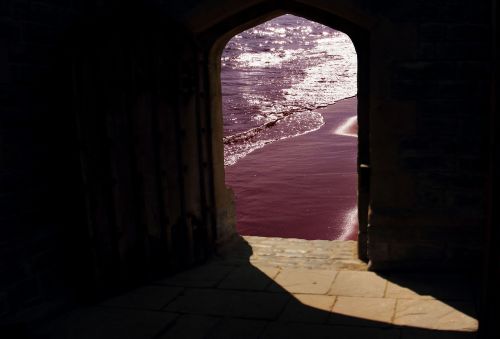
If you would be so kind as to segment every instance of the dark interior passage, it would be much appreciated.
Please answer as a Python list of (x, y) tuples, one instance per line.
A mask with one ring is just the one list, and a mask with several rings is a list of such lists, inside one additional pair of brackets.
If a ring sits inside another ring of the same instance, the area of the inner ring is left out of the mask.
[(358, 154), (359, 252), (371, 271), (425, 271), (434, 278), (443, 272), (465, 272), (482, 283), (482, 303), (479, 309), (480, 337), (497, 337), (499, 269), (495, 181), (497, 153), (496, 139), (497, 53), (496, 1), (450, 0), (441, 1), (287, 0), (238, 0), (223, 2), (206, 0), (125, 2), (107, 1), (6, 0), (0, 6), (0, 337), (29, 336), (34, 326), (43, 324), (63, 312), (159, 279), (207, 260), (235, 235), (233, 198), (224, 181), (223, 128), (220, 86), (220, 56), (229, 37), (284, 13), (293, 13), (342, 30), (350, 35), (358, 53)]

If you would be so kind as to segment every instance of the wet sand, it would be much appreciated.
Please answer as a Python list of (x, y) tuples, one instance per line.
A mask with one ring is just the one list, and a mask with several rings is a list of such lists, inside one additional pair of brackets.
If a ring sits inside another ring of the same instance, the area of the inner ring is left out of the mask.
[(334, 104), (318, 110), (323, 115), (325, 123), (319, 130), (300, 136), (275, 142), (253, 152), (233, 165), (226, 168), (226, 184), (234, 190), (236, 198), (237, 220), (237, 229), (240, 234), (261, 236), (309, 239), (348, 240), (357, 239), (356, 187), (357, 183), (356, 165), (357, 143), (355, 118), (357, 101), (355, 97), (340, 101)]

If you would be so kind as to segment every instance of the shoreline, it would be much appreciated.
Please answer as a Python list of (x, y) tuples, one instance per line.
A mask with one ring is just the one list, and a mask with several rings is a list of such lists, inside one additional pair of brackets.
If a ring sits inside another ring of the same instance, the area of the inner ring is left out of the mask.
[(339, 101), (334, 104), (314, 110), (321, 113), (324, 119), (324, 125), (317, 130), (295, 137), (283, 139), (256, 150), (239, 160), (236, 164), (226, 167), (226, 184), (232, 188), (236, 196), (237, 224), (238, 232), (243, 235), (272, 236), (287, 238), (337, 240), (353, 240), (357, 238), (356, 186), (357, 182), (356, 164), (357, 148), (357, 126), (356, 121), (357, 97), (351, 97)]

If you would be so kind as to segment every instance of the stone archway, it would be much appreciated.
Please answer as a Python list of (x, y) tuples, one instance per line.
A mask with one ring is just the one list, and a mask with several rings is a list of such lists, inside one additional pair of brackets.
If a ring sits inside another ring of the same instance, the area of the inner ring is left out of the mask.
[(222, 117), (220, 83), (220, 56), (228, 40), (238, 33), (272, 18), (285, 14), (294, 14), (317, 22), (346, 33), (352, 40), (358, 55), (358, 123), (359, 127), (358, 156), (358, 217), (359, 221), (358, 254), (361, 259), (368, 260), (367, 247), (367, 235), (369, 200), (369, 173), (370, 161), (369, 138), (369, 71), (368, 67), (369, 49), (369, 33), (367, 29), (338, 15), (323, 9), (308, 5), (289, 2), (275, 2), (271, 1), (245, 9), (238, 13), (221, 21), (198, 35), (202, 45), (207, 46), (208, 52), (208, 91), (211, 95), (210, 105), (213, 119), (214, 171), (214, 176), (217, 201), (221, 202), (218, 206), (220, 212), (218, 221), (219, 233), (221, 240), (235, 233), (234, 209), (232, 205), (232, 198), (224, 188), (224, 176), (222, 146)]
[[(224, 184), (222, 125), (219, 72), (220, 52), (229, 38), (240, 31), (284, 13), (299, 15), (347, 33), (355, 45), (358, 56), (358, 119), (359, 127), (358, 170), (358, 206), (360, 226), (359, 257), (370, 260), (372, 269), (422, 267), (446, 268), (462, 266), (464, 258), (472, 263), (478, 254), (478, 203), (469, 212), (453, 202), (467, 202), (463, 197), (471, 191), (449, 184), (458, 178), (479, 176), (478, 171), (451, 168), (453, 164), (468, 157), (468, 153), (457, 147), (455, 153), (446, 151), (446, 147), (457, 145), (465, 149), (466, 145), (457, 144), (456, 134), (443, 135), (437, 149), (431, 143), (434, 136), (417, 129), (417, 114), (420, 124), (443, 124), (450, 120), (451, 111), (437, 111), (461, 104), (463, 97), (447, 92), (446, 102), (425, 87), (434, 83), (433, 71), (440, 70), (439, 76), (443, 86), (448, 86), (455, 75), (453, 59), (445, 62), (417, 56), (417, 30), (419, 23), (415, 21), (398, 22), (400, 11), (410, 12), (417, 5), (386, 8), (382, 11), (363, 2), (343, 1), (328, 4), (317, 1), (232, 1), (222, 8), (219, 1), (201, 1), (181, 17), (190, 40), (177, 39), (176, 47), (163, 52), (167, 63), (165, 77), (170, 83), (166, 88), (174, 88), (180, 92), (159, 106), (149, 105), (156, 101), (147, 96), (134, 104), (135, 109), (151, 112), (157, 109), (173, 116), (172, 129), (163, 135), (157, 132), (158, 124), (154, 126), (156, 138), (176, 141), (165, 148), (171, 151), (169, 155), (157, 151), (147, 156), (150, 170), (136, 166), (137, 159), (147, 154), (134, 149), (130, 158), (135, 167), (130, 177), (139, 179), (124, 187), (140, 193), (139, 223), (130, 225), (132, 243), (138, 228), (141, 239), (155, 233), (162, 236), (176, 225), (182, 240), (173, 252), (182, 253), (175, 257), (169, 254), (174, 247), (147, 237), (158, 245), (157, 249), (176, 265), (207, 257), (218, 241), (223, 242), (234, 234), (234, 210), (231, 196)], [(103, 199), (101, 223), (109, 214), (119, 221), (116, 211), (130, 212), (114, 204), (113, 185), (100, 182), (104, 178), (113, 178), (109, 167), (104, 174), (94, 176), (100, 188), (106, 186), (107, 201)], [(140, 257), (152, 247), (140, 245), (138, 254), (132, 251), (129, 258), (136, 262), (155, 262), (152, 267), (164, 269), (158, 260), (161, 256)], [(101, 236), (106, 254), (115, 255), (119, 237), (113, 231), (110, 237)], [(136, 139), (152, 141), (139, 124), (152, 125), (141, 119), (145, 116), (133, 115), (141, 118), (129, 131)], [(153, 47), (171, 38), (176, 27), (163, 29), (163, 35), (149, 40)], [(160, 90), (157, 74), (145, 67), (151, 76), (145, 83)], [(163, 210), (152, 206), (161, 206), (167, 196), (171, 203)], [(158, 53), (148, 48), (150, 60), (157, 60)], [(171, 210), (174, 217), (154, 218)], [(429, 100), (435, 100), (441, 106), (429, 107)], [(155, 183), (165, 183), (159, 194)], [(111, 219), (110, 226), (103, 229), (114, 229), (115, 219)], [(145, 170), (148, 176), (135, 176)], [(117, 174), (126, 177), (125, 169)], [(163, 160), (169, 167), (159, 166)], [(104, 151), (96, 147), (101, 156)], [(463, 212), (465, 217), (455, 216)]]
[[(367, 252), (373, 269), (414, 268), (460, 271), (477, 271), (483, 249), (482, 230), (494, 245), (496, 237), (485, 227), (487, 191), (484, 186), (488, 152), (492, 151), (488, 121), (492, 101), (491, 86), (492, 49), (498, 47), (491, 41), (496, 25), (494, 1), (465, 1), (267, 0), (199, 0), (145, 1), (153, 10), (142, 16), (139, 4), (126, 5), (115, 1), (64, 2), (46, 0), (42, 8), (17, 8), (15, 2), (6, 5), (6, 34), (0, 38), (1, 83), (5, 91), (2, 130), (4, 221), (8, 280), (2, 301), (9, 316), (49, 300), (56, 301), (51, 289), (68, 268), (74, 270), (74, 285), (88, 291), (87, 280), (114, 288), (121, 283), (149, 280), (156, 272), (172, 272), (166, 261), (178, 266), (195, 262), (190, 259), (207, 257), (215, 246), (216, 232), (221, 240), (231, 229), (231, 199), (224, 187), (217, 108), (217, 83), (210, 74), (217, 71), (217, 49), (229, 34), (282, 12), (295, 13), (340, 28), (367, 48), (359, 65), (367, 68), (359, 88), (368, 98), (358, 112), (365, 112), (369, 131), (360, 164), (361, 187), (366, 187), (367, 238)], [(67, 67), (64, 81), (52, 81), (51, 74), (62, 64), (53, 60), (66, 33), (75, 48), (76, 64)], [(164, 134), (158, 133), (158, 125), (138, 118), (158, 116), (157, 112), (169, 112), (182, 123)], [(137, 56), (144, 62), (132, 63), (108, 58), (114, 53), (123, 58), (124, 47), (145, 46)], [(83, 120), (78, 141), (73, 140), (74, 119), (68, 117), (72, 109)], [(177, 224), (181, 241), (171, 248), (164, 235)], [(67, 28), (85, 23), (84, 33), (97, 26), (89, 41)], [(162, 103), (159, 93), (168, 88), (163, 81), (170, 82), (177, 94)], [(100, 56), (119, 72), (113, 74), (106, 68), (96, 70)], [(164, 73), (150, 66), (160, 60), (169, 61)], [(87, 44), (100, 40), (108, 53), (101, 53)], [(78, 80), (107, 78), (112, 86)], [(150, 28), (148, 34), (139, 35), (129, 28)], [(117, 159), (123, 165), (115, 175), (111, 163)], [(139, 122), (134, 124), (120, 118), (119, 111)], [(118, 12), (128, 5), (127, 12), (117, 21)], [(157, 151), (161, 142), (170, 154)], [(135, 34), (133, 38), (121, 35), (121, 31)], [(362, 33), (357, 40), (351, 33), (358, 30)], [(69, 300), (66, 288), (59, 295)], [(168, 142), (183, 139), (182, 146)], [(167, 211), (171, 217), (155, 218)], [(54, 103), (48, 97), (54, 87)], [(497, 281), (490, 266), (491, 281)], [(135, 90), (119, 93), (125, 87)], [(182, 41), (184, 31), (190, 38)], [(169, 40), (179, 43), (168, 47)], [(182, 72), (183, 66), (194, 72)], [(155, 133), (145, 133), (151, 126)], [(108, 131), (117, 132), (110, 139)], [(124, 129), (109, 129), (113, 125)]]
[[(480, 167), (472, 170), (455, 165), (467, 161), (468, 141), (457, 141), (458, 130), (450, 131), (449, 135), (440, 133), (452, 121), (459, 123), (454, 114), (462, 104), (475, 105), (457, 91), (441, 92), (438, 88), (447, 88), (457, 81), (457, 56), (461, 60), (472, 60), (476, 57), (468, 55), (465, 48), (459, 56), (451, 50), (452, 44), (444, 46), (443, 55), (429, 54), (422, 49), (434, 38), (432, 34), (426, 35), (418, 31), (422, 20), (431, 20), (424, 15), (429, 11), (417, 2), (403, 6), (369, 5), (361, 1), (345, 1), (327, 2), (311, 0), (295, 1), (235, 1), (223, 7), (208, 0), (202, 2), (186, 16), (186, 21), (205, 50), (208, 62), (208, 85), (213, 131), (214, 186), (218, 211), (230, 216), (230, 198), (224, 189), (221, 135), (222, 137), (218, 75), (219, 54), (228, 39), (238, 32), (283, 13), (295, 14), (340, 30), (349, 35), (355, 46), (359, 57), (359, 103), (358, 110), (359, 132), (358, 166), (359, 174), (360, 257), (370, 260), (371, 269), (387, 269), (416, 267), (453, 269), (465, 265), (472, 268), (480, 253), (480, 229), (482, 222), (475, 213), (482, 210), (480, 191), (476, 195), (476, 204), (464, 198), (472, 191), (451, 184), (468, 178), (473, 181), (483, 175)], [(480, 124), (478, 116), (468, 115), (465, 119)], [(226, 231), (231, 223), (218, 222)], [(451, 35), (460, 40), (458, 31)], [(480, 144), (480, 136), (472, 142)], [(435, 137), (439, 135), (439, 143), (434, 143)], [(479, 102), (486, 102), (478, 95)]]

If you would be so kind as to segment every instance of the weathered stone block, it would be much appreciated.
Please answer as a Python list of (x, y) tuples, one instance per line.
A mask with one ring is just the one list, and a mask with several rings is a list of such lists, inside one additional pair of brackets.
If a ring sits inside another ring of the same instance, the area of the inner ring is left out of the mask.
[(104, 302), (100, 305), (111, 307), (119, 307), (154, 310), (159, 310), (163, 308), (183, 291), (183, 288), (179, 287), (161, 286), (146, 286), (127, 293)]
[[(395, 299), (364, 297), (338, 297), (332, 311), (333, 313), (329, 321), (329, 323), (340, 325), (348, 325), (352, 326), (361, 325), (368, 320), (374, 322), (374, 326), (386, 327), (390, 325), (395, 311), (396, 301)], [(338, 317), (336, 314), (345, 316), (347, 317)]]
[(200, 316), (194, 315), (180, 315), (175, 321), (171, 328), (169, 328), (167, 332), (159, 336), (159, 339), (177, 339), (181, 338), (188, 339), (203, 339), (207, 337), (207, 333), (221, 320), (215, 317)]
[(226, 289), (264, 290), (271, 284), (273, 283), (273, 278), (275, 278), (279, 271), (279, 269), (275, 267), (258, 267), (251, 266), (244, 266), (237, 268), (228, 275), (218, 286), (219, 288)]
[(275, 279), (276, 285), (271, 286), (270, 290), (275, 291), (283, 290), (292, 293), (297, 293), (326, 294), (329, 290), (337, 274), (336, 271), (329, 270), (307, 269), (301, 269), (283, 268)]
[(271, 293), (206, 289), (188, 289), (165, 308), (166, 311), (180, 313), (187, 313), (207, 315), (250, 318), (261, 319), (274, 319), (278, 317), (290, 297), (282, 293)]
[(335, 296), (308, 294), (294, 294), (294, 298), (288, 304), (280, 317), (280, 321), (291, 322), (321, 323), (325, 323), (329, 316), (336, 298)]
[(447, 303), (436, 300), (399, 300), (396, 309), (394, 320), (396, 325), (426, 328), (439, 330), (464, 331), (476, 331), (478, 324), (476, 319), (469, 313), (461, 312), (460, 308), (465, 307), (473, 310), (473, 305), (458, 305), (454, 307), (454, 303)]
[(160, 284), (175, 286), (204, 287), (215, 287), (235, 268), (231, 266), (219, 265), (215, 263), (192, 269), (162, 280), (157, 283)]
[(380, 298), (384, 296), (387, 281), (372, 272), (350, 271), (340, 271), (328, 294), (338, 296), (361, 297), (371, 297)]

